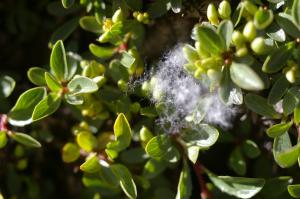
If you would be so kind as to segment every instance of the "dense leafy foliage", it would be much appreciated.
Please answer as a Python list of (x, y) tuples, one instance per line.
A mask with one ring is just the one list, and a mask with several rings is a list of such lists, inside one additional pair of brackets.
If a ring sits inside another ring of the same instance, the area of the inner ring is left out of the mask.
[[(71, 15), (65, 22), (53, 32), (48, 44), (51, 51), (48, 67), (31, 67), (27, 73), (28, 78), (35, 87), (29, 88), (20, 95), (10, 110), (0, 116), (0, 161), (5, 158), (13, 164), (3, 161), (8, 171), (5, 175), (5, 188), (0, 187), (0, 198), (39, 198), (43, 196), (31, 193), (40, 187), (33, 181), (36, 177), (34, 171), (25, 177), (19, 177), (18, 173), (30, 169), (29, 155), (45, 149), (52, 143), (60, 150), (62, 160), (75, 180), (79, 181), (82, 192), (76, 198), (165, 198), (187, 199), (192, 198), (266, 198), (270, 199), (289, 198), (300, 198), (300, 184), (298, 172), (300, 161), (300, 86), (300, 0), (289, 1), (279, 0), (244, 0), (237, 3), (224, 0), (217, 3), (207, 2), (207, 19), (196, 24), (191, 32), (191, 43), (183, 45), (180, 56), (186, 58), (179, 76), (183, 78), (190, 77), (200, 85), (204, 85), (211, 95), (217, 94), (223, 105), (232, 110), (238, 109), (230, 129), (204, 119), (208, 111), (199, 101), (199, 110), (194, 110), (193, 114), (182, 117), (186, 124), (172, 130), (170, 123), (159, 124), (158, 119), (163, 115), (171, 112), (178, 107), (164, 101), (168, 96), (166, 91), (158, 89), (157, 85), (162, 84), (155, 75), (147, 70), (146, 56), (143, 50), (147, 45), (147, 37), (151, 37), (150, 26), (171, 15), (192, 13), (197, 3), (181, 0), (142, 1), (138, 0), (107, 1), (81, 0), (63, 0), (59, 2), (51, 2), (48, 7), (49, 12), (60, 17)], [(6, 100), (18, 85), (13, 78), (6, 75), (0, 77), (0, 101)], [(78, 44), (71, 37), (79, 27), (83, 30), (91, 33), (93, 41), (83, 47), (89, 52), (78, 51)], [(51, 132), (60, 128), (66, 129), (67, 133), (64, 139), (60, 140)], [(15, 182), (19, 186), (24, 183), (30, 190), (24, 194), (14, 190)], [(60, 125), (61, 120), (65, 120), (64, 125)], [(47, 162), (43, 164), (55, 164), (55, 162)]]

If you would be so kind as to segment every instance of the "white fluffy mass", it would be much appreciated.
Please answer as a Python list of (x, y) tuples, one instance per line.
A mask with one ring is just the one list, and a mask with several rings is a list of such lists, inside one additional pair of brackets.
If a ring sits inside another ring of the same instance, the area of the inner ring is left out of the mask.
[(232, 106), (225, 106), (219, 99), (217, 92), (209, 92), (208, 85), (205, 81), (200, 81), (196, 79), (191, 75), (186, 73), (183, 66), (186, 62), (182, 52), (182, 46), (180, 44), (164, 55), (162, 59), (158, 62), (157, 69), (152, 73), (150, 83), (152, 87), (151, 94), (151, 99), (156, 105), (160, 104), (165, 107), (159, 117), (158, 122), (167, 132), (171, 133), (180, 132), (180, 129), (188, 127), (197, 129), (197, 125), (201, 122), (212, 124), (223, 128), (227, 128), (231, 127), (232, 121), (237, 112), (236, 108)]

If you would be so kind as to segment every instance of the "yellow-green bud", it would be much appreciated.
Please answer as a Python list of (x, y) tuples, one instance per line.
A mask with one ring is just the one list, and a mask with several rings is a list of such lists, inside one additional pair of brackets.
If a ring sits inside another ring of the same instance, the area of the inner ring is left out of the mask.
[(231, 15), (231, 7), (230, 3), (226, 0), (223, 0), (219, 5), (218, 11), (219, 15), (222, 19), (229, 19)]
[(234, 31), (232, 35), (232, 42), (235, 46), (239, 47), (244, 45), (245, 41), (245, 39), (243, 35), (240, 31)]
[(140, 138), (142, 142), (146, 143), (151, 139), (153, 138), (153, 134), (152, 133), (147, 127), (143, 126), (140, 131), (139, 134), (140, 134)]
[(137, 17), (139, 13), (140, 12), (135, 11), (134, 13), (133, 11), (133, 17), (137, 18)]
[(209, 57), (211, 58), (208, 58), (201, 60), (201, 66), (203, 69), (207, 69), (216, 68), (218, 67), (218, 63), (214, 57)]
[(264, 29), (268, 27), (273, 21), (274, 17), (273, 12), (272, 10), (266, 10), (261, 7), (260, 7), (258, 11), (255, 14), (254, 18), (254, 22), (255, 26), (259, 29)]
[(264, 38), (260, 37), (258, 37), (254, 39), (251, 44), (251, 48), (256, 54), (261, 55), (267, 54), (271, 49), (271, 46), (267, 45), (267, 44)]
[(116, 83), (118, 83), (118, 87), (121, 89), (119, 90), (126, 91), (128, 90), (128, 86), (126, 82), (125, 81), (121, 79), (122, 80), (120, 80)]
[(137, 15), (137, 19), (139, 22), (143, 22), (144, 17), (142, 13), (140, 13)]
[(196, 43), (195, 41), (195, 47), (197, 51), (199, 56), (202, 58), (206, 58), (210, 57), (210, 53), (203, 49), (203, 47), (201, 47), (201, 43), (197, 41)]
[(254, 5), (251, 1), (247, 0), (243, 2), (244, 6), (244, 7), (248, 13), (251, 13), (249, 14), (254, 15), (258, 9), (256, 5)]
[(201, 79), (203, 74), (205, 73), (205, 70), (201, 68), (198, 68), (194, 73), (194, 77), (197, 79)]
[(248, 21), (243, 30), (243, 34), (246, 39), (251, 42), (252, 41), (255, 39), (256, 35), (256, 29), (254, 23), (252, 21)]
[(210, 23), (214, 25), (218, 25), (219, 24), (218, 13), (215, 6), (213, 6), (215, 5), (211, 3), (208, 5), (207, 12), (207, 17)]
[(248, 53), (248, 48), (245, 46), (242, 47), (238, 49), (237, 50), (235, 54), (237, 57), (242, 57), (247, 55)]
[(141, 105), (137, 102), (133, 103), (130, 105), (130, 111), (134, 113), (138, 113), (141, 107)]

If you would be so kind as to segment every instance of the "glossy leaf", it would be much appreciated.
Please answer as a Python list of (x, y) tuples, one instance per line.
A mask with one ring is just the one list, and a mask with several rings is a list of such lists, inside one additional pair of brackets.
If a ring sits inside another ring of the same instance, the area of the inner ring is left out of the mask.
[(11, 110), (8, 115), (10, 123), (17, 126), (23, 126), (28, 124), (32, 122), (32, 114), (36, 105), (45, 97), (46, 93), (46, 89), (43, 87), (37, 87), (28, 90), (22, 94), (20, 96), (17, 101), (15, 105)]
[(0, 131), (0, 149), (4, 148), (6, 146), (7, 142), (7, 136), (5, 131)]
[(42, 100), (35, 106), (32, 116), (32, 120), (35, 121), (42, 119), (52, 114), (60, 107), (61, 101), (61, 96), (56, 93), (50, 93), (49, 95)]
[(80, 169), (85, 172), (90, 173), (95, 173), (99, 171), (100, 171), (101, 167), (99, 163), (99, 161), (98, 157), (94, 154), (87, 158), (85, 162), (84, 163), (80, 165)]
[(74, 95), (85, 94), (96, 92), (98, 90), (98, 86), (97, 85), (93, 80), (83, 76), (79, 76), (75, 77), (69, 82), (67, 86), (69, 90), (70, 93)]
[(227, 50), (230, 46), (230, 42), (231, 44), (233, 30), (234, 28), (232, 22), (229, 20), (224, 20), (219, 24), (218, 29), (218, 34), (221, 35), (225, 42)]
[(63, 42), (60, 40), (56, 42), (52, 49), (52, 51), (50, 57), (50, 66), (52, 71), (57, 79), (61, 81), (65, 80), (65, 79), (68, 75), (68, 70), (67, 59), (65, 50)]
[(68, 163), (76, 161), (79, 158), (80, 154), (80, 149), (76, 144), (69, 142), (65, 144), (62, 150), (62, 158), (64, 162)]
[(269, 93), (268, 98), (268, 103), (271, 104), (275, 104), (281, 100), (281, 99), (284, 95), (288, 89), (289, 85), (289, 83), (284, 75), (283, 75), (277, 79), (274, 84)]
[(148, 155), (153, 158), (160, 160), (162, 159), (171, 162), (177, 162), (179, 158), (180, 155), (178, 151), (172, 143), (168, 135), (160, 135), (152, 138), (147, 144), (145, 149)]
[(134, 11), (138, 11), (142, 8), (143, 2), (139, 0), (125, 0), (126, 5), (132, 10)]
[(294, 121), (297, 126), (300, 122), (300, 108), (299, 103), (298, 105), (294, 110)]
[(225, 42), (215, 31), (208, 27), (204, 26), (196, 26), (193, 31), (196, 38), (201, 44), (202, 47), (203, 45), (203, 49), (211, 53), (216, 55), (221, 53), (226, 49), (226, 45)]
[(72, 6), (73, 5), (75, 0), (61, 0), (62, 2), (62, 4), (64, 8), (68, 8)]
[(14, 79), (9, 76), (1, 76), (0, 79), (0, 96), (2, 96), (6, 98), (10, 96), (13, 91), (15, 87), (15, 85), (16, 83)]
[(288, 187), (288, 190), (289, 194), (294, 198), (300, 198), (300, 184), (296, 184), (294, 185), (288, 185), (287, 189)]
[(100, 58), (104, 59), (109, 58), (114, 55), (116, 49), (114, 48), (116, 47), (102, 47), (94, 44), (90, 44), (89, 47), (90, 50), (92, 54)]
[(188, 146), (197, 146), (201, 148), (207, 148), (212, 146), (217, 140), (219, 136), (219, 133), (217, 129), (207, 124), (200, 124), (198, 125), (197, 126), (197, 130), (188, 130), (182, 135), (182, 139), (186, 142)]
[(10, 137), (19, 143), (24, 145), (28, 147), (32, 147), (37, 148), (41, 147), (41, 145), (37, 140), (32, 137), (28, 135), (23, 133), (20, 133), (16, 132), (18, 133), (13, 133)]
[(166, 168), (166, 163), (164, 161), (160, 161), (153, 159), (151, 159), (146, 162), (146, 163), (143, 170), (143, 176), (144, 176), (149, 179), (155, 178), (157, 176), (163, 172)]
[(27, 75), (30, 81), (34, 84), (40, 86), (44, 86), (46, 85), (45, 78), (45, 72), (48, 72), (45, 69), (37, 67), (33, 67), (28, 70)]
[(186, 150), (187, 154), (189, 160), (195, 164), (198, 158), (199, 154), (199, 152), (201, 148), (197, 146), (188, 146)]
[(279, 71), (285, 66), (286, 62), (291, 56), (292, 55), (291, 50), (290, 48), (286, 46), (283, 46), (273, 51), (265, 60), (263, 65), (262, 70), (267, 73), (274, 73)]
[(292, 11), (292, 15), (294, 20), (298, 26), (299, 28), (300, 26), (300, 8), (299, 10), (300, 6), (300, 1), (298, 0), (294, 0), (293, 2)]
[(274, 138), (278, 136), (280, 136), (285, 133), (288, 132), (289, 128), (291, 127), (293, 123), (291, 122), (287, 122), (289, 123), (284, 123), (276, 124), (267, 129), (267, 131), (266, 132), (269, 137)]
[(287, 115), (291, 114), (294, 110), (298, 104), (300, 99), (300, 88), (298, 87), (293, 87), (289, 89), (283, 99), (282, 105), (284, 114)]
[(93, 136), (91, 132), (86, 131), (83, 131), (79, 132), (76, 136), (76, 140), (79, 146), (83, 149), (88, 152), (91, 152), (97, 145), (97, 139)]
[(246, 199), (251, 198), (261, 191), (264, 185), (265, 181), (264, 179), (260, 178), (245, 178), (239, 177), (221, 176), (217, 176), (211, 173), (208, 173), (208, 176), (215, 186), (223, 192), (228, 193), (226, 194), (232, 195), (239, 198)]
[[(49, 42), (50, 46), (53, 46), (56, 42), (60, 40), (64, 41), (65, 40), (74, 32), (78, 25), (78, 18), (74, 18), (66, 22), (55, 31), (52, 35)], [(71, 0), (67, 0), (65, 1), (69, 1)]]
[(182, 170), (180, 174), (179, 182), (178, 183), (177, 190), (176, 199), (189, 199), (192, 193), (192, 178), (189, 166), (187, 162), (188, 161), (184, 161)]
[(229, 160), (229, 167), (239, 175), (242, 176), (244, 176), (246, 173), (247, 166), (244, 158), (239, 147), (238, 147), (234, 149), (230, 155)]
[(79, 23), (82, 29), (95, 33), (101, 33), (103, 32), (102, 25), (103, 24), (99, 24), (99, 23), (96, 18), (97, 17), (91, 16), (85, 16), (80, 18)]
[(127, 68), (130, 68), (134, 63), (136, 59), (130, 54), (126, 52), (122, 53), (121, 63), (120, 61), (120, 63)]
[(263, 116), (271, 118), (279, 118), (279, 115), (272, 106), (268, 104), (266, 99), (260, 96), (253, 94), (247, 94), (245, 98), (245, 103), (249, 109)]
[(120, 185), (126, 195), (131, 199), (136, 199), (137, 197), (137, 189), (135, 183), (132, 178), (132, 176), (129, 170), (124, 166), (120, 164), (114, 164), (110, 166), (113, 172), (119, 180)]
[(276, 162), (280, 167), (285, 168), (293, 166), (296, 162), (297, 162), (300, 151), (300, 144), (298, 143), (297, 145), (293, 146), (292, 146), (290, 138), (288, 133), (286, 133), (284, 134), (276, 137), (273, 144), (273, 152), (274, 158)]
[(55, 77), (50, 74), (51, 73), (46, 72), (44, 76), (45, 76), (44, 78), (49, 89), (54, 92), (57, 92), (61, 91), (62, 87), (63, 88), (62, 86)]
[(242, 146), (243, 151), (245, 155), (249, 158), (257, 158), (261, 153), (261, 152), (258, 146), (254, 141), (250, 140), (246, 139), (248, 140), (245, 140)]
[(264, 198), (275, 198), (279, 196), (286, 191), (288, 185), (291, 184), (291, 183), (293, 179), (289, 176), (279, 176), (281, 177), (277, 177), (269, 179), (266, 181), (265, 185), (262, 190), (260, 194), (264, 196)]
[(242, 63), (233, 62), (230, 68), (230, 75), (233, 82), (241, 88), (247, 90), (256, 91), (265, 89), (266, 86), (265, 85), (263, 81), (260, 77), (255, 71), (255, 70), (246, 64)]

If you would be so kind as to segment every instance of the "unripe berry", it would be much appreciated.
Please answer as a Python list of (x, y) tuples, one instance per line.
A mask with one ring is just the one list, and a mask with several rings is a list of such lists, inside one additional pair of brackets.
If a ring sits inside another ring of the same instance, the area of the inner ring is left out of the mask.
[(254, 5), (251, 1), (247, 0), (243, 2), (244, 6), (244, 7), (248, 13), (251, 13), (249, 14), (254, 15), (258, 9), (256, 5)]
[(251, 42), (251, 40), (252, 42), (254, 38), (255, 40), (256, 34), (256, 29), (254, 23), (252, 21), (248, 21), (243, 30), (243, 34), (246, 39)]
[(134, 13), (133, 11), (133, 17), (137, 18), (137, 17), (139, 13), (140, 12), (135, 11)]
[(134, 113), (138, 113), (141, 107), (141, 105), (137, 102), (133, 103), (130, 105), (130, 111)]
[(232, 35), (232, 42), (235, 46), (239, 47), (244, 45), (245, 41), (245, 39), (243, 35), (240, 31), (234, 31)]
[(140, 13), (137, 15), (137, 19), (139, 22), (143, 22), (144, 17), (142, 13)]
[(218, 25), (219, 24), (218, 13), (215, 6), (214, 7), (214, 3), (213, 5), (212, 3), (208, 5), (207, 12), (207, 17), (210, 23), (214, 25)]
[(296, 80), (296, 71), (292, 68), (285, 73), (286, 78), (290, 83), (294, 83)]
[(240, 48), (236, 51), (235, 55), (238, 57), (242, 57), (247, 55), (248, 53), (248, 48), (245, 46)]
[(251, 48), (256, 54), (261, 55), (267, 54), (270, 50), (271, 48), (268, 44), (267, 46), (265, 39), (261, 37), (258, 37), (253, 40), (251, 44)]
[(219, 15), (222, 19), (229, 19), (231, 15), (231, 7), (230, 3), (226, 0), (223, 0), (219, 5), (218, 11)]

